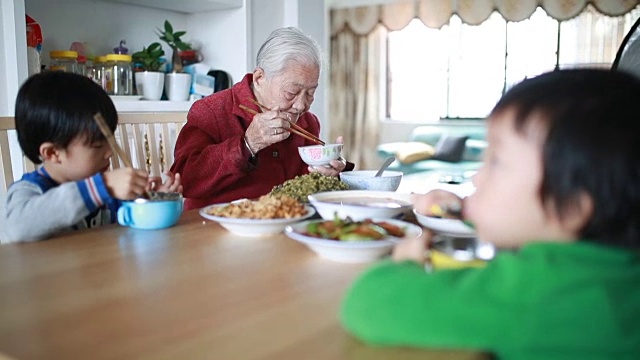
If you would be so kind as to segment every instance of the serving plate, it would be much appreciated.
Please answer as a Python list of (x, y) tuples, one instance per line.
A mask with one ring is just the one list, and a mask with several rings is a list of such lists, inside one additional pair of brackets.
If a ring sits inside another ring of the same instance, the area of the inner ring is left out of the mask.
[(332, 220), (337, 216), (341, 218), (349, 217), (355, 221), (359, 221), (369, 218), (399, 218), (410, 212), (413, 208), (410, 194), (403, 194), (390, 191), (350, 190), (343, 191), (334, 191), (317, 193), (308, 196), (309, 201), (315, 208), (322, 218), (326, 220)]
[(425, 227), (437, 233), (447, 235), (462, 237), (472, 237), (476, 235), (475, 229), (463, 221), (458, 219), (451, 219), (427, 216), (418, 212), (415, 208), (413, 211), (418, 222)]
[(222, 203), (208, 206), (201, 209), (199, 213), (203, 218), (216, 222), (233, 234), (240, 236), (251, 237), (261, 237), (279, 234), (284, 230), (286, 226), (312, 217), (316, 212), (312, 206), (304, 205), (307, 213), (301, 217), (291, 218), (267, 219), (258, 219), (238, 218), (224, 217), (212, 215), (208, 213), (211, 208), (225, 206), (231, 203)]
[(358, 241), (344, 241), (325, 239), (309, 236), (304, 234), (309, 224), (325, 221), (323, 220), (309, 220), (290, 225), (285, 228), (285, 235), (292, 239), (305, 245), (320, 257), (328, 260), (345, 263), (359, 263), (372, 262), (389, 253), (395, 244), (405, 238), (410, 238), (419, 237), (422, 233), (422, 227), (400, 220), (384, 218), (373, 218), (372, 220), (376, 222), (386, 222), (403, 228), (405, 232), (405, 237), (401, 238), (390, 236), (380, 240)]

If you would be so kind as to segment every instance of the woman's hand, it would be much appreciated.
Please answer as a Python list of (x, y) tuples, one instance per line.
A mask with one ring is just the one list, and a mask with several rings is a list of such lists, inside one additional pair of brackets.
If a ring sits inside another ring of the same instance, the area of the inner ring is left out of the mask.
[(174, 192), (183, 193), (183, 187), (181, 184), (181, 177), (179, 173), (174, 173), (167, 171), (164, 173), (167, 179), (163, 184), (160, 176), (152, 177), (148, 178), (147, 189), (148, 191), (167, 192)]
[(288, 113), (280, 111), (279, 107), (276, 107), (271, 110), (259, 113), (254, 116), (252, 121), (245, 133), (245, 138), (249, 146), (254, 154), (263, 149), (275, 143), (282, 141), (290, 136), (289, 130), (290, 126), (288, 119)]
[(122, 200), (129, 200), (139, 197), (145, 193), (146, 191), (148, 175), (146, 171), (129, 168), (122, 168), (103, 173), (103, 179), (108, 191), (114, 198)]
[[(331, 167), (325, 166), (309, 166), (308, 168), (309, 172), (317, 172), (323, 175), (328, 176), (338, 176), (344, 169), (346, 165), (346, 161), (341, 157), (336, 160), (331, 160), (329, 166)], [(336, 143), (343, 144), (343, 138), (344, 137), (340, 136), (336, 139)]]

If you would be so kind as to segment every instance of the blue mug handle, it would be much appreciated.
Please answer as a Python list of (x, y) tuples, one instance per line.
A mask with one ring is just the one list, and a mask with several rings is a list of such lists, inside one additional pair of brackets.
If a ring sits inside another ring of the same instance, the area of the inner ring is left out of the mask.
[(125, 205), (121, 205), (117, 212), (117, 219), (119, 224), (124, 226), (128, 226), (132, 224), (131, 210), (130, 207), (129, 207)]

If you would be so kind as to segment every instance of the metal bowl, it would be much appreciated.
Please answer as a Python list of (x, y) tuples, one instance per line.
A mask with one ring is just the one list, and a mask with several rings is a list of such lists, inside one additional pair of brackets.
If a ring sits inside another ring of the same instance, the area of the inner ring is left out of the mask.
[(431, 249), (439, 251), (458, 261), (490, 260), (495, 256), (496, 252), (495, 246), (493, 244), (481, 241), (475, 237), (457, 237), (438, 234), (433, 237)]

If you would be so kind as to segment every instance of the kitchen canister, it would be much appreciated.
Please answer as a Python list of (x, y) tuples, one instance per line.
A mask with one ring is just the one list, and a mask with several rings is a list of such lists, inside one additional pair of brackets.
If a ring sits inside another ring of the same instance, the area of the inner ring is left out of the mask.
[(78, 53), (75, 51), (56, 50), (54, 51), (50, 51), (50, 63), (49, 70), (54, 71), (62, 71), (74, 73), (78, 73), (78, 61), (77, 63)]
[(107, 93), (111, 95), (133, 95), (133, 78), (131, 62), (132, 58), (131, 55), (119, 54), (107, 54), (105, 58), (105, 75), (107, 76), (106, 87)]

